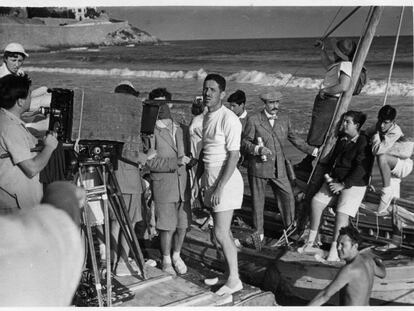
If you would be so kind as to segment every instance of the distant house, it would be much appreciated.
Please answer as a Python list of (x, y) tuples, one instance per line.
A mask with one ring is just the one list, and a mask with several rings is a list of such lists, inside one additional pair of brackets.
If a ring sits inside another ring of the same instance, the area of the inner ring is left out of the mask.
[(85, 19), (93, 18), (94, 16), (98, 15), (96, 9), (96, 7), (76, 7), (74, 8), (70, 8), (70, 11), (74, 13), (75, 17), (76, 20), (81, 21)]

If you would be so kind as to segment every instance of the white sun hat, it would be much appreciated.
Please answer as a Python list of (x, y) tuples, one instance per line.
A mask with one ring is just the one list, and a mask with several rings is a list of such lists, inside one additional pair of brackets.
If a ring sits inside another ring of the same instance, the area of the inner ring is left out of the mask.
[(4, 50), (4, 52), (20, 53), (27, 57), (29, 57), (29, 54), (26, 53), (22, 45), (18, 43), (9, 43)]

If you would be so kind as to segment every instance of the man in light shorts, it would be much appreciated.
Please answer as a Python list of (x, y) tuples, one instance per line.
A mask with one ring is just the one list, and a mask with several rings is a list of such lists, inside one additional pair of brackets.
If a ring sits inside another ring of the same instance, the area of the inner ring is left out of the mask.
[(393, 148), (395, 143), (404, 139), (404, 135), (401, 129), (395, 122), (396, 116), (396, 109), (389, 105), (385, 105), (378, 111), (378, 121), (374, 128), (368, 129), (367, 134), (371, 136), (372, 152), (376, 157), (382, 180), (383, 187), (381, 193), (381, 199), (378, 208), (378, 214), (388, 214), (387, 210), (394, 196), (395, 197), (399, 197), (399, 189), (400, 179), (404, 178), (410, 174), (413, 168), (413, 160), (409, 158), (401, 158), (393, 154)]
[(355, 217), (359, 207), (364, 197), (368, 183), (373, 161), (373, 157), (369, 146), (367, 137), (359, 132), (366, 119), (366, 115), (357, 111), (349, 111), (344, 114), (341, 132), (328, 165), (333, 180), (329, 182), (324, 183), (320, 190), (313, 198), (311, 204), (311, 219), (310, 232), (308, 240), (303, 248), (298, 249), (299, 252), (315, 252), (314, 244), (317, 234), (323, 211), (329, 205), (336, 204), (336, 219), (332, 245), (327, 260), (330, 261), (339, 261), (337, 249), (337, 241), (339, 234), (339, 230), (349, 224), (349, 217)]
[[(233, 215), (233, 210), (241, 208), (243, 197), (243, 179), (236, 166), (239, 159), (239, 152), (242, 126), (237, 116), (222, 104), (225, 94), (226, 80), (218, 74), (208, 74), (204, 81), (203, 88), (203, 100), (208, 109), (203, 121), (202, 155), (199, 157), (203, 160), (204, 168), (204, 173), (202, 177), (202, 186), (204, 190), (204, 204), (212, 209), (214, 222), (214, 233), (218, 243), (222, 249), (228, 266), (229, 274), (227, 281), (216, 293), (219, 295), (232, 294), (243, 288), (238, 272), (237, 249), (231, 234), (230, 227)], [(195, 188), (199, 185), (196, 179)], [(199, 193), (196, 189), (192, 193)]]

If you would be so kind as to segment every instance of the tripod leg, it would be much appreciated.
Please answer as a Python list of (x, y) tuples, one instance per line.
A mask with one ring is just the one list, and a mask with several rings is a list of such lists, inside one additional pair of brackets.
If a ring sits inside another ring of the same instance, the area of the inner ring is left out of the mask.
[[(87, 212), (84, 208), (83, 214), (84, 220), (84, 222), (86, 229), (87, 238), (89, 246), (90, 254), (92, 262), (93, 273), (94, 273), (95, 286), (97, 294), (98, 302), (99, 307), (103, 307), (103, 303), (102, 292), (101, 293), (102, 286), (100, 282), (100, 280), (95, 251), (93, 243), (93, 239), (92, 235), (91, 226), (88, 219)], [(86, 209), (89, 206), (85, 206)]]
[(112, 289), (111, 264), (111, 260), (110, 255), (111, 257), (110, 242), (110, 225), (108, 209), (108, 198), (107, 194), (103, 194), (102, 196), (104, 213), (105, 232), (106, 254), (106, 264), (107, 274), (106, 278), (107, 284), (107, 306), (110, 307), (112, 306)]
[[(115, 215), (118, 222), (120, 226), (122, 234), (124, 234), (127, 243), (133, 254), (134, 259), (141, 271), (142, 277), (146, 279), (144, 268), (144, 264), (145, 262), (133, 227), (130, 218), (118, 183), (116, 177), (111, 168), (108, 168), (108, 185), (110, 206)], [(104, 181), (105, 176), (98, 168), (98, 172)]]

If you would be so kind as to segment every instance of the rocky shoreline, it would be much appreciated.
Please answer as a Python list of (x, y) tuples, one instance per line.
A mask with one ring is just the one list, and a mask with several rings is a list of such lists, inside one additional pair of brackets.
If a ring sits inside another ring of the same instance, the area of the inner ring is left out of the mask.
[(86, 20), (79, 22), (67, 19), (45, 18), (40, 19), (36, 18), (31, 19), (27, 18), (5, 17), (0, 17), (0, 42), (18, 42), (24, 45), (26, 50), (31, 51), (45, 51), (66, 48), (106, 46), (140, 45), (143, 44), (160, 44), (161, 40), (142, 30), (141, 30), (125, 21), (120, 21), (108, 19), (96, 19)]

